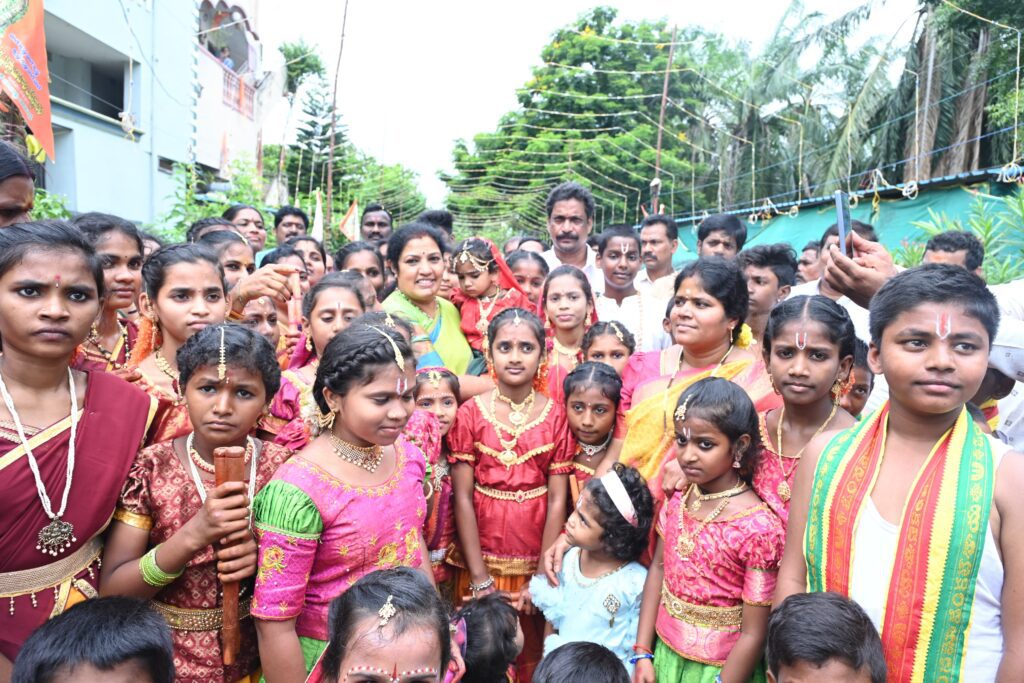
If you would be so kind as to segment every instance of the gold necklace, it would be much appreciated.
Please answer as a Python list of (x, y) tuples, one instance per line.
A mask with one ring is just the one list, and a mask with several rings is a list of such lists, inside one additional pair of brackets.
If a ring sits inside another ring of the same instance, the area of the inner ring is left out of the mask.
[(554, 360), (554, 365), (560, 365), (559, 360), (557, 356), (564, 355), (571, 359), (571, 369), (575, 369), (579, 362), (578, 355), (580, 351), (580, 347), (567, 347), (561, 344), (556, 336), (552, 336), (553, 347), (556, 357)]
[[(664, 441), (669, 432), (668, 423), (668, 418), (670, 414), (674, 412), (667, 403), (669, 396), (669, 391), (676, 377), (682, 369), (684, 358), (684, 353), (681, 346), (680, 349), (676, 367), (670, 378), (665, 390), (662, 403), (663, 413), (663, 429), (662, 440)], [(734, 343), (730, 343), (730, 346), (710, 374), (709, 377), (717, 377), (717, 373), (726, 361), (734, 347)]]
[(514, 427), (518, 427), (526, 422), (535, 402), (536, 392), (533, 388), (523, 402), (517, 404), (510, 398), (502, 394), (500, 390), (496, 389), (497, 399), (508, 404), (510, 409), (509, 417), (509, 421)]
[[(777, 487), (777, 492), (782, 502), (788, 502), (792, 494), (788, 480), (792, 472), (787, 474), (783, 459), (782, 426), (785, 413), (785, 404), (780, 410), (776, 432), (776, 454), (782, 475), (782, 479)], [(836, 414), (839, 403), (834, 402), (827, 418), (819, 427), (814, 434), (795, 455), (790, 458), (798, 462), (808, 444), (820, 435)]]
[[(499, 299), (502, 299), (502, 292), (499, 288), (493, 297), (489, 302), (487, 297), (479, 297), (478, 304), (480, 311), (480, 317), (477, 323), (477, 330), (484, 335), (489, 324), (490, 317)], [(486, 303), (490, 303), (489, 307), (485, 308)]]
[[(677, 552), (684, 558), (688, 557), (696, 547), (696, 540), (710, 522), (718, 517), (728, 505), (732, 497), (741, 493), (746, 489), (746, 484), (741, 482), (741, 485), (719, 494), (709, 494), (716, 497), (723, 497), (722, 501), (703, 519), (699, 521), (697, 529), (692, 533), (687, 532), (685, 526), (686, 509), (685, 498), (683, 508), (680, 512), (678, 525), (679, 535), (676, 545)], [(691, 486), (691, 490), (697, 486), (695, 484)]]
[[(495, 408), (496, 395), (505, 400), (509, 400), (500, 394), (499, 390), (495, 389), (491, 393), (489, 410), (490, 416), (484, 416), (495, 428), (495, 434), (502, 448), (497, 459), (508, 469), (516, 462), (518, 457), (515, 451), (519, 439), (526, 429), (526, 421), (510, 428), (501, 423), (498, 419)], [(533, 400), (535, 400), (535, 391), (531, 391), (531, 395), (527, 400), (532, 408)], [(509, 433), (510, 439), (506, 440), (501, 435), (503, 430)]]
[(153, 355), (155, 364), (159, 370), (167, 376), (174, 382), (178, 382), (180, 378), (179, 372), (173, 369), (160, 350), (156, 350)]
[(695, 515), (699, 510), (702, 503), (706, 501), (732, 497), (741, 493), (749, 488), (747, 484), (742, 481), (738, 481), (734, 487), (718, 493), (704, 493), (697, 484), (691, 484), (691, 486), (687, 491), (684, 501), (690, 499), (690, 494), (695, 491), (697, 495), (689, 505), (690, 512)]
[(383, 450), (381, 446), (375, 444), (367, 447), (361, 447), (346, 441), (332, 433), (328, 433), (335, 454), (343, 461), (348, 462), (373, 474), (382, 462), (383, 456)]
[(122, 364), (114, 360), (112, 352), (103, 347), (96, 322), (92, 324), (89, 335), (85, 343), (93, 345), (113, 369), (119, 370), (125, 367), (131, 358), (131, 353), (128, 347), (129, 343), (127, 330), (119, 321), (115, 321), (122, 341), (122, 347), (125, 352), (126, 363)]
[[(199, 469), (210, 474), (215, 474), (215, 466), (211, 463), (204, 459), (194, 447), (194, 439), (195, 433), (191, 432), (186, 440), (186, 449), (191, 460)], [(248, 466), (254, 451), (255, 445), (252, 437), (247, 437), (244, 459), (244, 463)]]

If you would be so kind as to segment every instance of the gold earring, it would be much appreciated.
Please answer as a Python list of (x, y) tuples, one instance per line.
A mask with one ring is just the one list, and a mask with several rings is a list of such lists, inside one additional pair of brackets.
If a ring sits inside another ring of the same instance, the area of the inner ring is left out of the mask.
[(305, 339), (305, 348), (307, 352), (312, 352), (313, 350), (311, 339), (311, 338), (312, 337), (307, 335)]

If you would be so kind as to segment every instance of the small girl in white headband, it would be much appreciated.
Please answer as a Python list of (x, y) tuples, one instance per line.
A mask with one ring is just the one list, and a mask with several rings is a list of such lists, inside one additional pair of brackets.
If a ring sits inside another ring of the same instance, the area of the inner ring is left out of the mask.
[(565, 554), (557, 587), (551, 587), (544, 576), (533, 577), (529, 586), (532, 600), (556, 631), (545, 640), (545, 655), (566, 642), (587, 641), (600, 644), (612, 650), (632, 674), (633, 645), (637, 631), (642, 593), (647, 571), (638, 561), (647, 546), (653, 520), (653, 500), (645, 481), (636, 469), (616, 463), (605, 475), (588, 481), (565, 527), (566, 538), (573, 547)]

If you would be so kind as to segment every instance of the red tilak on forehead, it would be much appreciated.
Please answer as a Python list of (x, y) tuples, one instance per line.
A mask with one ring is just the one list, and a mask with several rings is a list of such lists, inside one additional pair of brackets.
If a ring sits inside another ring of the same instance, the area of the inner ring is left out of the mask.
[(936, 315), (936, 333), (939, 339), (945, 340), (950, 334), (952, 330), (952, 316), (949, 312), (944, 312)]
[(55, 286), (57, 288), (59, 288), (61, 283), (61, 276), (58, 274), (54, 276)]
[(807, 340), (807, 331), (801, 332), (795, 332), (795, 344), (798, 349), (803, 350), (806, 348)]

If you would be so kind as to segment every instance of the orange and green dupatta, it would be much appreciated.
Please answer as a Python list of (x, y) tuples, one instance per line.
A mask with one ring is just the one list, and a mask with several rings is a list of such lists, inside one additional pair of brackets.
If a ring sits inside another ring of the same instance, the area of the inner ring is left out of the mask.
[[(951, 429), (934, 445), (913, 485), (900, 519), (899, 538), (887, 593), (881, 633), (888, 669), (888, 680), (900, 683), (917, 683), (960, 679), (976, 584), (989, 517), (994, 481), (993, 457), (987, 440), (964, 409)], [(856, 529), (863, 506), (874, 487), (884, 453), (888, 403), (867, 419), (834, 437), (820, 457), (814, 479), (804, 543), (809, 592), (832, 591), (849, 596)]]

